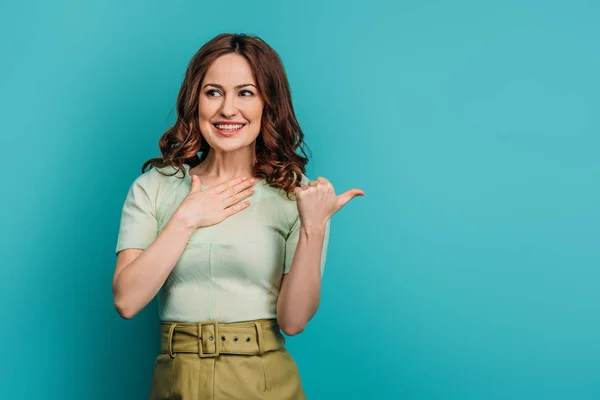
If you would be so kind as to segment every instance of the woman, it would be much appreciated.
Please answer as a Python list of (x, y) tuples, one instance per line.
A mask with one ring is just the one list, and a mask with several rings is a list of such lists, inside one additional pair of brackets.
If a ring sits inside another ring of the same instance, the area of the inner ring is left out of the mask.
[[(177, 122), (159, 141), (162, 157), (149, 160), (142, 166), (142, 174), (131, 185), (123, 207), (116, 250), (117, 258), (113, 287), (115, 308), (124, 319), (132, 318), (157, 295), (161, 325), (161, 351), (155, 362), (150, 391), (150, 399), (305, 399), (296, 363), (285, 348), (285, 335), (296, 335), (303, 331), (318, 308), (329, 233), (329, 218), (354, 197), (365, 193), (355, 188), (337, 197), (330, 182), (322, 176), (312, 182), (304, 175), (307, 158), (297, 154), (295, 150), (303, 144), (303, 135), (293, 110), (289, 85), (278, 54), (257, 36), (220, 34), (204, 45), (190, 62), (177, 101)], [(143, 172), (149, 164), (155, 167)]]

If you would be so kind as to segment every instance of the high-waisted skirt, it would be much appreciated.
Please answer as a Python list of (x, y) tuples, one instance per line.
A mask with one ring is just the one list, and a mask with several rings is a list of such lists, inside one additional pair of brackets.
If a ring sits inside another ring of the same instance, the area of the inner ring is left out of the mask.
[(152, 377), (149, 399), (212, 400), (257, 400), (262, 399), (295, 400), (306, 399), (296, 363), (285, 347), (285, 340), (275, 320), (264, 319), (252, 321), (231, 323), (221, 323), (210, 321), (195, 323), (161, 322), (161, 350), (155, 361)]

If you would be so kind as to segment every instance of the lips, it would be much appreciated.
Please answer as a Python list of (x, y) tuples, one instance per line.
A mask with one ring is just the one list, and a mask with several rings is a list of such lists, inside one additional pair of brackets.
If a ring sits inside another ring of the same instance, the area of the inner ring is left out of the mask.
[(216, 123), (214, 124), (213, 125), (218, 133), (224, 136), (232, 136), (238, 133), (244, 128), (246, 124), (240, 123)]

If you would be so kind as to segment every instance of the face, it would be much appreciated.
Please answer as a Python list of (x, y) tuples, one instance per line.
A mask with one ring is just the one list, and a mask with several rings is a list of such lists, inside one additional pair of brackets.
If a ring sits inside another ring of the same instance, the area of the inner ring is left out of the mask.
[(199, 119), (200, 129), (205, 139), (212, 148), (224, 151), (233, 151), (252, 145), (260, 132), (262, 111), (264, 105), (263, 100), (258, 91), (251, 66), (245, 58), (238, 54), (233, 53), (222, 56), (215, 60), (208, 70), (201, 85), (201, 89), (199, 97)]

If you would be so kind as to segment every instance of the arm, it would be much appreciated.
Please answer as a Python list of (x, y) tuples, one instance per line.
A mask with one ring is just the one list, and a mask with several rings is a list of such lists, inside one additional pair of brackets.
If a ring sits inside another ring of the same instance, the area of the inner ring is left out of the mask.
[(320, 303), (322, 268), (322, 250), (326, 236), (326, 226), (314, 228), (306, 228), (301, 225), (296, 249), (293, 258), (289, 273), (284, 275), (277, 303), (277, 312), (278, 324), (287, 335), (295, 335), (301, 333), (317, 311)]
[(251, 179), (245, 181), (240, 178), (235, 178), (204, 191), (200, 191), (201, 183), (197, 177), (193, 176), (189, 193), (158, 235), (155, 202), (156, 191), (150, 174), (144, 174), (133, 183), (129, 191), (123, 207), (117, 247), (117, 261), (112, 286), (115, 307), (120, 316), (126, 319), (132, 318), (151, 301), (158, 292), (179, 260), (189, 240), (196, 229), (216, 224), (229, 216), (246, 208), (249, 203), (241, 201), (252, 193), (247, 189), (255, 182)]
[(182, 254), (188, 241), (195, 229), (193, 225), (174, 215), (154, 241), (145, 250), (137, 249), (127, 249), (118, 253), (116, 267), (112, 287), (115, 307), (120, 316), (126, 319), (132, 318), (150, 302), (159, 291)]
[[(351, 189), (337, 197), (333, 187), (327, 179), (320, 177), (315, 181), (308, 181), (306, 185), (298, 187), (293, 191), (296, 196), (300, 227), (293, 227), (291, 232), (297, 235), (297, 243), (289, 271), (283, 278), (277, 304), (277, 317), (280, 328), (288, 335), (295, 335), (302, 332), (319, 307), (321, 290), (321, 281), (329, 236), (330, 218), (354, 197), (364, 195), (364, 191), (357, 189)], [(292, 248), (296, 238), (292, 236), (287, 239), (289, 244)], [(286, 262), (286, 267), (291, 263)]]

